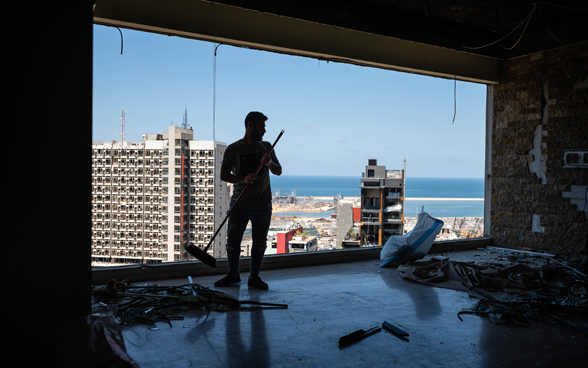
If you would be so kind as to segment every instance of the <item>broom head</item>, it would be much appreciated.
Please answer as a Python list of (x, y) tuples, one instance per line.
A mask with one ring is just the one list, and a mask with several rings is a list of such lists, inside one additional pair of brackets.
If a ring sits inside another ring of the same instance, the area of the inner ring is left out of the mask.
[(185, 247), (186, 251), (199, 260), (205, 264), (213, 268), (216, 268), (216, 259), (198, 247), (194, 245), (189, 245)]

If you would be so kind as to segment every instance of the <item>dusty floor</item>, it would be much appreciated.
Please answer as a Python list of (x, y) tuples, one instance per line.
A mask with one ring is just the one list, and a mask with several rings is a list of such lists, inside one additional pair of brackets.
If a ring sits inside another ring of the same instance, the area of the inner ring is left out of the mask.
[[(530, 328), (491, 324), (487, 318), (474, 315), (462, 315), (463, 322), (458, 319), (457, 312), (474, 307), (477, 300), (466, 292), (433, 287), (403, 280), (395, 269), (380, 268), (379, 260), (285, 269), (262, 272), (262, 278), (269, 283), (269, 292), (247, 288), (245, 272), (240, 275), (243, 280), (240, 286), (216, 288), (241, 300), (288, 304), (288, 309), (246, 310), (242, 309), (225, 312), (188, 311), (183, 320), (172, 321), (172, 326), (158, 321), (155, 327), (141, 324), (123, 330), (127, 352), (142, 367), (359, 367), (388, 366), (411, 367), (580, 367), (588, 357), (588, 337), (569, 327), (547, 322), (535, 322)], [(407, 342), (384, 330), (344, 348), (338, 346), (339, 338), (354, 331), (382, 325), (385, 320), (409, 333)], [(193, 278), (195, 283), (212, 288), (217, 276)], [(166, 280), (158, 285), (184, 285), (188, 280)], [(445, 255), (471, 259), (478, 256), (471, 252)]]

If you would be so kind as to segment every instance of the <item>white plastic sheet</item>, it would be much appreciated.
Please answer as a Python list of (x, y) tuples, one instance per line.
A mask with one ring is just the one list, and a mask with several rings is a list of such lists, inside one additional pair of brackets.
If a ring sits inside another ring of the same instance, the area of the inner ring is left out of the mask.
[(400, 211), (402, 209), (402, 205), (401, 204), (397, 204), (397, 205), (390, 206), (385, 208), (384, 210), (385, 212), (389, 212)]
[(444, 223), (441, 220), (434, 218), (425, 212), (421, 212), (418, 216), (418, 221), (414, 228), (406, 234), (399, 236), (391, 236), (382, 249), (380, 256), (382, 262), (380, 267), (394, 267), (410, 261), (421, 259), (428, 253), (436, 237), (442, 229)]

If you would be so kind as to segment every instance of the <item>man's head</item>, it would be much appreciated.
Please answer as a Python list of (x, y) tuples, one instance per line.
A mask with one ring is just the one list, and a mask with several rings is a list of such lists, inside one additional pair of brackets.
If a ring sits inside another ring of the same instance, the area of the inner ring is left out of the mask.
[(245, 125), (247, 132), (250, 132), (251, 136), (254, 140), (261, 141), (265, 132), (265, 123), (268, 118), (262, 112), (253, 111), (248, 114), (245, 119)]

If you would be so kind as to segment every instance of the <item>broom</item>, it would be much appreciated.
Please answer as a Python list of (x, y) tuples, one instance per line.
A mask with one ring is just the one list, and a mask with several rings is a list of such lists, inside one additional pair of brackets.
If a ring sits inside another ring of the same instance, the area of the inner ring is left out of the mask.
[[(243, 195), (250, 184), (248, 182), (237, 198), (224, 219), (210, 240), (206, 247), (202, 249), (194, 245), (190, 244), (185, 247), (185, 250), (200, 261), (213, 268), (216, 268), (216, 259), (212, 256), (207, 253), (208, 248), (209, 248), (218, 234)], [(266, 154), (269, 155), (273, 150), (275, 146), (283, 134), (285, 130), (282, 130), (269, 150)], [(260, 163), (255, 172), (254, 172), (256, 176), (264, 164), (260, 162)]]

